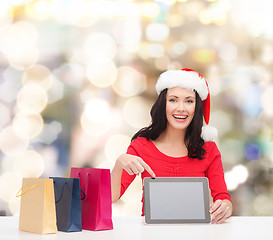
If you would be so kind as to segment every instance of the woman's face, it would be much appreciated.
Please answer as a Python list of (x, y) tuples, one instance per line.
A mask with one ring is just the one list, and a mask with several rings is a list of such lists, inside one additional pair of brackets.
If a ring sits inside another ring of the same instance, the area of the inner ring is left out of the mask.
[(186, 130), (189, 125), (194, 117), (196, 101), (195, 92), (192, 90), (187, 89), (179, 87), (175, 87), (167, 90), (166, 101), (166, 115), (168, 123), (167, 122), (168, 127), (174, 128), (175, 129)]

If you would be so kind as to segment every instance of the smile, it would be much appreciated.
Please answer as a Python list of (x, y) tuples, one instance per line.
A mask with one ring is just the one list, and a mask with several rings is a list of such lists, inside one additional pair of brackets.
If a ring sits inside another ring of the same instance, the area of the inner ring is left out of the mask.
[(189, 116), (185, 115), (173, 115), (173, 116), (175, 119), (184, 120)]

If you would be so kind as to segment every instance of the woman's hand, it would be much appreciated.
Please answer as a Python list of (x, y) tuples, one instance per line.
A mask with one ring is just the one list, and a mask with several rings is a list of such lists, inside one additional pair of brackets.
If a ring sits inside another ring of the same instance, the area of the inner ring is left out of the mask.
[(214, 223), (219, 224), (224, 222), (227, 218), (231, 216), (232, 212), (232, 203), (228, 200), (216, 200), (211, 206), (210, 210), (211, 218), (211, 223), (214, 224)]
[(155, 174), (147, 164), (139, 157), (133, 155), (127, 154), (123, 154), (119, 156), (113, 169), (111, 172), (111, 182), (112, 198), (112, 202), (116, 202), (119, 198), (120, 197), (121, 183), (121, 178), (123, 169), (131, 175), (137, 174), (144, 172), (146, 169), (152, 177), (155, 177)]
[(140, 157), (133, 155), (127, 154), (123, 154), (117, 159), (116, 164), (126, 171), (127, 173), (131, 175), (135, 174), (137, 175), (140, 173), (144, 172), (145, 170), (153, 177), (155, 177), (155, 174), (152, 170)]

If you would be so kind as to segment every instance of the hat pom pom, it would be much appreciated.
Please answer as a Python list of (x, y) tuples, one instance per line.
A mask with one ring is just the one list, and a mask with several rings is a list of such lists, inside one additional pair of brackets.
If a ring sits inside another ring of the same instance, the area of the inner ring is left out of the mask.
[(202, 129), (201, 133), (201, 137), (205, 142), (214, 141), (217, 137), (217, 129), (213, 127), (206, 125), (207, 126), (203, 126)]

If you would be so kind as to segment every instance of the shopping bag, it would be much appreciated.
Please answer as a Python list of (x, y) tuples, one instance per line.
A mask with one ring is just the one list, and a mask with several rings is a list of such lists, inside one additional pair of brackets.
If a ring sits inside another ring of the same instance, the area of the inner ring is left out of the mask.
[(102, 230), (108, 230), (113, 229), (112, 216), (112, 207), (111, 190), (111, 186), (110, 169), (82, 168), (71, 168), (71, 172), (70, 177), (80, 178), (80, 186), (85, 194), (85, 198), (82, 202), (82, 228), (86, 230), (91, 230), (95, 231)]
[(82, 231), (81, 220), (81, 206), (80, 185), (79, 178), (69, 178), (53, 177), (49, 177), (53, 179), (54, 187), (55, 199), (56, 209), (57, 227), (59, 231), (67, 232)]
[[(55, 201), (53, 185), (53, 179), (31, 178), (23, 178), (22, 187), (16, 195), (17, 197), (21, 196), (21, 201), (19, 221), (19, 230), (35, 233), (42, 234), (56, 233), (57, 231), (56, 218)], [(18, 193), (23, 192), (20, 194)]]

